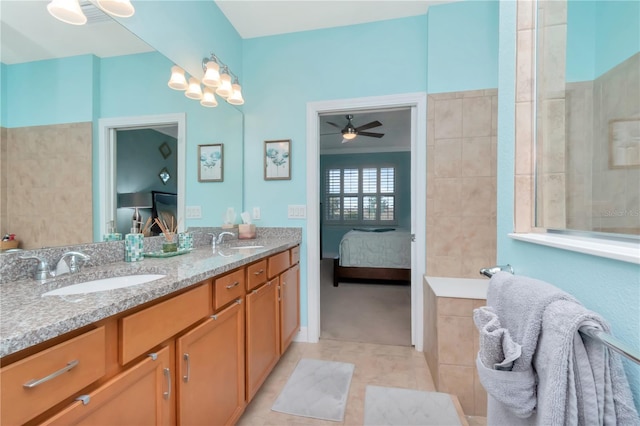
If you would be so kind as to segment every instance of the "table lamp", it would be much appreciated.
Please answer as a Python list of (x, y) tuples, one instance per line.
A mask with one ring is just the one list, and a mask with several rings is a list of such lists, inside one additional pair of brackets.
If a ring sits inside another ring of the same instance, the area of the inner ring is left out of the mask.
[(142, 218), (138, 209), (143, 208), (152, 208), (152, 196), (150, 192), (137, 192), (133, 193), (122, 193), (118, 194), (118, 208), (135, 208), (132, 220), (132, 224), (131, 233), (140, 233), (142, 226)]

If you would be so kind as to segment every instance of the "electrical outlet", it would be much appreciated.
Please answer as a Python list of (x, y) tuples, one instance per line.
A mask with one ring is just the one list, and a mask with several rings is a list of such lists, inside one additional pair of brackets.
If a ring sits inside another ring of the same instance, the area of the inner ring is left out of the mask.
[(261, 217), (261, 212), (259, 207), (253, 207), (252, 212), (252, 216), (254, 220), (259, 220)]
[(201, 206), (186, 206), (186, 218), (189, 219), (198, 219), (202, 218), (202, 215)]
[(306, 206), (304, 205), (288, 205), (288, 218), (299, 219), (305, 219), (306, 217)]

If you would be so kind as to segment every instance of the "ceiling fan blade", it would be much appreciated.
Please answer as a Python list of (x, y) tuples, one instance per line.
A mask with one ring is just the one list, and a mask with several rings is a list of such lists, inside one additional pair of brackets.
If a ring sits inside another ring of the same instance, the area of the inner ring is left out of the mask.
[(331, 125), (339, 129), (341, 129), (345, 126), (341, 126), (332, 122), (327, 122), (327, 124)]
[(381, 133), (363, 132), (358, 132), (358, 136), (365, 136), (377, 138), (381, 138), (385, 135)]
[(382, 126), (382, 123), (376, 120), (358, 127), (356, 129), (357, 133), (358, 132), (376, 127)]
[(349, 139), (351, 140), (345, 139), (343, 137), (342, 142), (342, 144), (344, 144), (355, 140), (355, 138), (353, 139)]

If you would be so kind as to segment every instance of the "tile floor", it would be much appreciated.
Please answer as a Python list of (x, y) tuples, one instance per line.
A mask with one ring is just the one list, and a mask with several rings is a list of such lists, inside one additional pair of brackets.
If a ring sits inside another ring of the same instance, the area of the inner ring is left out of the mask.
[[(431, 391), (435, 390), (423, 353), (415, 351), (412, 347), (381, 345), (323, 339), (317, 344), (294, 342), (281, 359), (254, 398), (246, 408), (245, 412), (238, 422), (239, 426), (328, 425), (363, 425), (364, 405), (365, 389), (367, 385), (374, 385)], [(350, 388), (344, 422), (340, 423), (289, 415), (271, 411), (271, 407), (299, 361), (302, 357), (352, 363), (356, 365)], [(484, 418), (468, 417), (469, 425), (474, 426), (487, 424)]]

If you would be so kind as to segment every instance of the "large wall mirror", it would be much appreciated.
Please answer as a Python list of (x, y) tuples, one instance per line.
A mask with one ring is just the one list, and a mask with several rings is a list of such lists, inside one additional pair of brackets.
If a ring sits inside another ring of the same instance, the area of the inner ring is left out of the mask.
[[(176, 220), (182, 226), (219, 226), (228, 207), (241, 211), (243, 204), (243, 113), (222, 100), (216, 108), (208, 108), (167, 87), (172, 61), (86, 1), (82, 3), (90, 22), (83, 26), (72, 26), (55, 20), (46, 10), (47, 1), (4, 1), (0, 3), (2, 55), (2, 96), (0, 174), (0, 233), (15, 233), (21, 241), (21, 248), (38, 248), (101, 241), (107, 225), (100, 214), (102, 198), (111, 197), (114, 205), (113, 218), (119, 218), (125, 232), (128, 228), (127, 218), (135, 212), (131, 206), (119, 205), (118, 188), (109, 194), (100, 194), (100, 167), (118, 167), (118, 154), (114, 153), (114, 165), (99, 151), (99, 121), (174, 115), (182, 114), (185, 118), (183, 163), (176, 164), (180, 147), (177, 143), (175, 127), (140, 123), (135, 126), (121, 126), (114, 134), (120, 145), (127, 143), (126, 160), (136, 173), (119, 172), (117, 187), (128, 193), (178, 193), (184, 187), (185, 206), (200, 206), (201, 218), (186, 218), (184, 212), (176, 211)], [(217, 182), (198, 182), (198, 145), (224, 144), (224, 176)], [(144, 219), (151, 214), (152, 208), (145, 204), (140, 211)], [(42, 32), (54, 43), (41, 42)], [(141, 161), (131, 161), (134, 155), (140, 155)], [(176, 182), (181, 175), (184, 180), (181, 185)]]
[(630, 236), (640, 236), (640, 37), (640, 3), (636, 1), (554, 1), (538, 1), (537, 16), (536, 64), (536, 226), (540, 228), (583, 231)]

